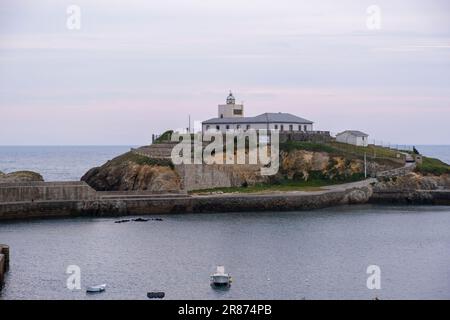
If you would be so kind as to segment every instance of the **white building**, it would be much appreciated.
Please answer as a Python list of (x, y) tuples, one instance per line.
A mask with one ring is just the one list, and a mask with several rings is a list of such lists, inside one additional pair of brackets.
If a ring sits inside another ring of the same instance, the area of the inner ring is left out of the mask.
[(364, 146), (364, 147), (368, 146), (368, 139), (369, 135), (360, 131), (354, 130), (347, 130), (345, 131), (340, 133), (336, 135), (336, 141), (338, 142), (350, 144), (358, 146)]
[(301, 131), (313, 131), (313, 122), (297, 116), (287, 113), (266, 113), (253, 117), (244, 117), (244, 106), (241, 104), (235, 104), (235, 99), (231, 92), (227, 98), (226, 103), (218, 106), (218, 117), (207, 120), (202, 122), (202, 131), (213, 130), (219, 131), (224, 133), (229, 130), (241, 130), (243, 131), (251, 129), (264, 129), (296, 132)]

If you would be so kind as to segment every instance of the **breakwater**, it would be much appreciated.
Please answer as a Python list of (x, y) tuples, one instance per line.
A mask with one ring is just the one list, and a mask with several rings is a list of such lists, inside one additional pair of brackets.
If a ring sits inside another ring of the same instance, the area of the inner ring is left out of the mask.
[[(117, 192), (114, 196), (110, 191), (107, 195), (97, 191), (95, 197), (82, 200), (63, 199), (5, 202), (0, 203), (0, 219), (15, 219), (82, 216), (110, 216), (156, 214), (188, 213), (227, 212), (260, 211), (281, 211), (306, 210), (353, 203), (366, 203), (373, 193), (368, 180), (344, 185), (330, 186), (321, 191), (309, 192), (280, 192), (264, 194), (225, 194), (203, 195), (164, 194), (154, 195)], [(71, 190), (70, 183), (67, 187)]]
[(229, 212), (262, 211), (287, 211), (308, 210), (347, 204), (378, 203), (403, 204), (421, 204), (450, 205), (450, 190), (421, 190), (386, 192), (373, 191), (372, 185), (377, 179), (370, 179), (359, 182), (324, 187), (323, 190), (310, 192), (299, 191), (246, 194), (223, 194), (201, 195), (173, 194), (153, 194), (146, 192), (97, 192), (83, 182), (69, 183), (48, 183), (5, 185), (0, 186), (0, 220), (38, 218), (59, 217), (96, 216), (113, 216), (159, 214), (206, 213)]
[(0, 184), (0, 203), (17, 202), (51, 201), (60, 200), (91, 200), (97, 197), (97, 192), (84, 182), (72, 181), (74, 182), (34, 182), (12, 183), (6, 183)]
[(3, 286), (5, 273), (9, 270), (9, 246), (2, 244), (0, 244), (0, 291), (2, 287)]

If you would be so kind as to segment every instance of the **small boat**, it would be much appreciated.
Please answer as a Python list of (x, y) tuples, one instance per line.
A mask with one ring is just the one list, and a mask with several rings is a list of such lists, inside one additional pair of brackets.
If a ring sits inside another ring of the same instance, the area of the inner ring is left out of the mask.
[(225, 273), (225, 269), (224, 266), (217, 266), (216, 272), (215, 273), (211, 275), (211, 285), (218, 286), (230, 286), (232, 282), (232, 280), (231, 276), (227, 273)]
[(149, 219), (137, 218), (132, 220), (135, 222), (145, 222), (149, 221)]
[(147, 295), (148, 298), (151, 299), (158, 298), (156, 299), (161, 299), (165, 297), (165, 293), (163, 292), (148, 292)]
[(87, 287), (87, 288), (86, 292), (89, 293), (97, 293), (105, 291), (106, 288), (106, 284), (101, 284), (103, 285), (99, 285)]

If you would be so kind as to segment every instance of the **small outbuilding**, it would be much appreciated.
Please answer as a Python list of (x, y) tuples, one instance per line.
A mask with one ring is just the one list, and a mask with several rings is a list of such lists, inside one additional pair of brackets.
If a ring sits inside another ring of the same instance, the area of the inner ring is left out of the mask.
[(336, 141), (338, 142), (350, 144), (358, 146), (362, 146), (364, 147), (368, 146), (368, 139), (369, 135), (363, 132), (355, 130), (347, 130), (345, 131), (340, 133), (336, 135)]

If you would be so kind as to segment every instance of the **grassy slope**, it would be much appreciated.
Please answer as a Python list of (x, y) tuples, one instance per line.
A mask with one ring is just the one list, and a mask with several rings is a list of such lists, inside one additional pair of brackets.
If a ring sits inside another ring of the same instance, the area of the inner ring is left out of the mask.
[[(275, 184), (258, 184), (254, 186), (242, 187), (236, 187), (218, 188), (210, 189), (196, 190), (189, 192), (192, 194), (205, 194), (213, 192), (233, 193), (237, 192), (242, 193), (252, 193), (268, 191), (318, 191), (323, 190), (321, 187), (343, 183), (343, 181), (319, 179), (312, 179), (307, 181), (299, 180), (286, 180), (279, 182)], [(344, 182), (357, 181), (355, 180), (350, 180)]]
[[(369, 157), (373, 157), (388, 158), (397, 159), (398, 151), (378, 146), (370, 145), (367, 147), (363, 147), (346, 144), (333, 141), (325, 143), (304, 142), (292, 141), (280, 144), (280, 150), (289, 152), (295, 150), (302, 150), (320, 152), (326, 152), (334, 155), (338, 155), (352, 157), (356, 156), (359, 157), (363, 157), (365, 153)], [(401, 159), (404, 156), (400, 154)]]
[(173, 164), (170, 160), (162, 159), (151, 159), (151, 158), (136, 154), (130, 151), (111, 160), (110, 164), (116, 165), (125, 162), (131, 162), (140, 165), (161, 166), (165, 166), (173, 168)]
[(445, 174), (450, 174), (450, 166), (447, 164), (438, 159), (426, 157), (423, 157), (423, 161), (422, 164), (417, 165), (416, 169), (415, 171), (419, 173), (426, 174), (440, 175)]

